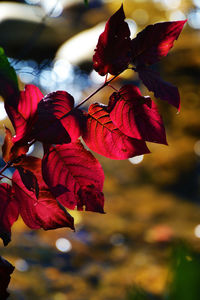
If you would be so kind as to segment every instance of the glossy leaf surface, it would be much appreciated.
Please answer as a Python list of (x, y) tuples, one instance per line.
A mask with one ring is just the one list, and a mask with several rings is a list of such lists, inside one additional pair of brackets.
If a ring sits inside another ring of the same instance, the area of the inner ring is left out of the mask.
[[(111, 109), (110, 116), (113, 122), (122, 132), (130, 137), (156, 143), (167, 144), (165, 130), (163, 122), (161, 117), (158, 112), (156, 104), (148, 97), (142, 97), (140, 90), (136, 86), (132, 85), (125, 85), (120, 89), (118, 93), (113, 93), (110, 98), (110, 104), (113, 108)], [(116, 98), (115, 103), (113, 103), (113, 98)]]
[(71, 209), (78, 208), (76, 209), (82, 210), (85, 206), (85, 210), (100, 212), (103, 213), (104, 197), (102, 192), (104, 179), (104, 174), (101, 166), (91, 153), (84, 148), (80, 141), (77, 142), (51, 147), (45, 153), (42, 164), (42, 170), (44, 179), (50, 188), (51, 191), (58, 200), (65, 206)]
[(149, 153), (149, 151), (144, 141), (139, 140), (131, 138), (124, 134), (115, 126), (110, 117), (107, 107), (96, 103), (91, 105), (88, 112), (87, 121), (87, 128), (84, 133), (83, 138), (88, 147), (92, 150), (102, 155), (112, 159), (126, 159), (138, 155)]
[(110, 18), (106, 23), (104, 32), (100, 35), (95, 51), (93, 58), (93, 67), (99, 74), (103, 76), (109, 73), (115, 75), (121, 72), (127, 68), (130, 58), (130, 42), (131, 44), (130, 35), (130, 31), (128, 25), (125, 21), (125, 15), (123, 9), (123, 4), (118, 11), (112, 16)]

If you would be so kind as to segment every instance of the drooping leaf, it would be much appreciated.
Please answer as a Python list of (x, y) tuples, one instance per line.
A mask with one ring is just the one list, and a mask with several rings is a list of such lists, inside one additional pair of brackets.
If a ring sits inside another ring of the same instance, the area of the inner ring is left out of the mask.
[[(58, 91), (49, 94), (43, 98), (40, 102), (38, 106), (38, 118), (36, 123), (34, 127), (33, 136), (37, 139), (45, 143), (54, 144), (71, 143), (69, 142), (74, 141), (81, 135), (82, 115), (80, 110), (75, 110), (71, 111), (74, 107), (74, 98), (68, 93), (64, 91)], [(66, 113), (68, 115), (65, 117)]]
[[(113, 122), (122, 132), (130, 137), (156, 143), (167, 144), (165, 130), (163, 122), (161, 117), (159, 114), (156, 104), (152, 101), (150, 97), (143, 97), (140, 91), (135, 85), (130, 84), (124, 86), (120, 89), (118, 93), (113, 93), (110, 98), (109, 106), (111, 106), (110, 118)], [(116, 99), (115, 104), (113, 98)]]
[(1, 183), (0, 186), (0, 193), (1, 197), (0, 204), (0, 236), (2, 239), (5, 247), (10, 241), (11, 239), (11, 227), (13, 224), (17, 219), (19, 214), (18, 205), (12, 194), (12, 188), (9, 184), (5, 183)]
[(11, 278), (10, 276), (13, 272), (14, 271), (14, 267), (6, 260), (0, 256), (0, 299), (2, 300), (6, 300), (8, 298), (9, 294), (7, 291), (7, 288)]
[(170, 50), (173, 46), (175, 40), (177, 40), (183, 28), (183, 27), (187, 20), (182, 21), (177, 21), (157, 23), (153, 25), (148, 26), (142, 31), (131, 41), (132, 53), (132, 58), (133, 62), (136, 66), (141, 65), (150, 65), (155, 63), (163, 57), (167, 55)]
[(42, 164), (42, 170), (44, 179), (54, 196), (65, 206), (71, 209), (78, 208), (76, 209), (82, 210), (85, 206), (85, 210), (95, 211), (103, 213), (104, 197), (102, 192), (104, 179), (104, 174), (101, 166), (91, 153), (84, 148), (80, 141), (75, 141), (77, 142), (62, 145), (58, 145), (54, 147), (50, 147), (45, 153)]
[(150, 152), (146, 145), (144, 141), (135, 139), (127, 136), (118, 129), (114, 124), (111, 119), (106, 107), (97, 103), (90, 105), (87, 117), (87, 128), (83, 134), (83, 138), (88, 147), (92, 150), (102, 155), (112, 159), (125, 159)]
[[(20, 174), (18, 170), (15, 171), (12, 178), (13, 185), (14, 195), (19, 205), (19, 211), (22, 218), (27, 226), (33, 229), (37, 229), (42, 228), (46, 230), (58, 228), (63, 227), (69, 227), (74, 229), (73, 219), (70, 215), (65, 209), (53, 196), (44, 182), (42, 178), (41, 171), (41, 160), (36, 158), (34, 166), (38, 168), (35, 171), (34, 175), (36, 176), (39, 186), (39, 194), (37, 199), (35, 192), (28, 189), (24, 184), (21, 178)], [(24, 164), (26, 165), (26, 169), (29, 169), (29, 164), (32, 164), (33, 160), (28, 157), (24, 159)], [(33, 166), (30, 166), (31, 171)]]
[(127, 68), (130, 58), (130, 47), (131, 43), (130, 36), (130, 31), (128, 25), (125, 21), (125, 16), (123, 8), (123, 5), (121, 5), (120, 9), (113, 15), (110, 18), (106, 23), (104, 32), (100, 35), (95, 51), (93, 58), (93, 67), (99, 74), (103, 76), (108, 73), (115, 75), (121, 72)]
[(0, 95), (1, 95), (8, 101), (10, 105), (12, 104), (15, 108), (17, 107), (18, 95), (19, 90), (18, 89), (18, 83), (16, 74), (14, 69), (11, 67), (6, 55), (5, 54), (3, 48), (0, 47)]
[(138, 67), (137, 70), (140, 78), (144, 84), (149, 90), (150, 91), (154, 92), (155, 97), (160, 99), (166, 101), (177, 108), (179, 112), (180, 110), (180, 97), (179, 92), (177, 87), (163, 80), (162, 79), (158, 73), (148, 68), (144, 67)]

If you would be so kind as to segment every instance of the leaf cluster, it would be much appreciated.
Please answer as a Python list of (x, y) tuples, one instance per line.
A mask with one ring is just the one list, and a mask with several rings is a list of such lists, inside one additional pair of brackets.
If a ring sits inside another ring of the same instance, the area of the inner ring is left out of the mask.
[[(12, 225), (20, 215), (27, 226), (33, 229), (42, 228), (46, 230), (62, 227), (69, 227), (74, 230), (74, 221), (71, 215), (67, 212), (66, 208), (91, 211), (103, 213), (104, 200), (103, 189), (104, 175), (101, 165), (89, 150), (83, 145), (82, 140), (90, 150), (112, 159), (126, 159), (135, 156), (150, 153), (146, 142), (159, 143), (167, 145), (165, 129), (162, 118), (158, 111), (156, 103), (148, 96), (143, 96), (138, 87), (132, 84), (125, 85), (110, 95), (107, 106), (100, 103), (92, 103), (86, 112), (79, 107), (101, 89), (106, 86), (128, 68), (138, 73), (139, 77), (149, 90), (154, 92), (155, 97), (165, 100), (180, 110), (180, 98), (178, 88), (162, 79), (149, 67), (158, 61), (169, 52), (180, 33), (186, 21), (165, 22), (148, 26), (131, 41), (129, 28), (125, 20), (123, 5), (119, 10), (107, 21), (104, 31), (99, 37), (93, 58), (93, 68), (102, 76), (106, 75), (106, 81), (98, 90), (78, 105), (74, 107), (74, 97), (65, 91), (55, 91), (44, 96), (37, 86), (31, 85), (26, 85), (24, 91), (19, 90), (15, 73), (2, 49), (0, 51), (0, 92), (4, 99), (4, 106), (15, 130), (15, 134), (13, 137), (9, 128), (5, 128), (5, 139), (2, 148), (3, 158), (6, 164), (0, 172), (1, 176), (5, 177), (2, 171), (11, 166), (16, 168), (11, 180), (11, 184), (1, 183), (0, 188), (1, 199), (0, 204), (0, 236), (6, 246), (10, 242)], [(27, 155), (29, 147), (36, 141), (40, 141), (43, 145), (44, 155), (42, 159)], [(108, 73), (114, 76), (107, 81)]]

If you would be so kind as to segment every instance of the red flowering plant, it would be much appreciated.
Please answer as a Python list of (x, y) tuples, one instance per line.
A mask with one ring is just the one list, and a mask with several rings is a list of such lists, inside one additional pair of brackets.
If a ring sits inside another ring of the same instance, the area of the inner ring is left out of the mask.
[[(150, 66), (158, 61), (169, 52), (180, 33), (186, 21), (164, 22), (148, 26), (131, 41), (129, 28), (125, 20), (123, 6), (107, 21), (104, 32), (100, 35), (93, 58), (93, 67), (99, 74), (103, 76), (109, 73), (114, 76), (107, 81), (107, 76), (104, 84), (79, 104), (74, 107), (74, 97), (65, 91), (57, 91), (44, 96), (35, 85), (26, 85), (24, 91), (19, 91), (15, 70), (10, 66), (2, 48), (0, 54), (0, 92), (4, 99), (5, 108), (15, 130), (15, 137), (6, 127), (4, 143), (2, 147), (3, 158), (6, 164), (0, 172), (1, 179), (7, 176), (3, 172), (11, 166), (15, 168), (10, 184), (1, 182), (0, 187), (1, 200), (0, 205), (0, 235), (5, 246), (11, 241), (11, 227), (20, 214), (26, 225), (33, 229), (42, 228), (46, 230), (62, 227), (74, 228), (73, 218), (66, 209), (75, 209), (104, 213), (104, 199), (103, 190), (104, 174), (100, 164), (90, 151), (85, 148), (80, 138), (84, 141), (88, 148), (108, 158), (122, 160), (135, 156), (150, 153), (146, 142), (158, 143), (167, 145), (165, 130), (162, 118), (158, 111), (157, 106), (150, 97), (144, 97), (137, 86), (130, 84), (122, 86), (118, 91), (111, 94), (107, 106), (97, 102), (90, 105), (87, 113), (80, 108), (86, 101), (116, 78), (122, 72), (128, 68), (138, 73), (139, 77), (149, 90), (154, 92), (155, 97), (168, 102), (180, 110), (180, 97), (177, 87), (161, 79), (159, 75), (151, 70)], [(38, 140), (43, 144), (44, 154), (42, 159), (27, 155), (28, 148)]]

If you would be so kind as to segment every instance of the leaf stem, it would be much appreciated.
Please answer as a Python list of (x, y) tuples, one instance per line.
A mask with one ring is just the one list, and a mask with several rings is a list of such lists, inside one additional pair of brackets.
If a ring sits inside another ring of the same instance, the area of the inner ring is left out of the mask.
[[(73, 108), (76, 109), (78, 108), (82, 105), (97, 93), (106, 86), (110, 84), (110, 82), (117, 78), (119, 75), (120, 74), (116, 75), (109, 80), (107, 81), (96, 90), (86, 98), (82, 101), (76, 106)], [(64, 114), (64, 116), (62, 118), (66, 116)]]
[(12, 179), (4, 174), (1, 174), (1, 176), (11, 181), (12, 181)]

